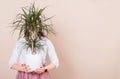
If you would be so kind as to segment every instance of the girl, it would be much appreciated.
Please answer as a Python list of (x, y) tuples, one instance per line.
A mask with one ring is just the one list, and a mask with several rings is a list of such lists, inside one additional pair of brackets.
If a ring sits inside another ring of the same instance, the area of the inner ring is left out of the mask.
[[(43, 46), (43, 50), (39, 50), (44, 52), (42, 53), (38, 51), (35, 53), (40, 54), (41, 54), (42, 58), (42, 66), (38, 68), (33, 71), (32, 72), (28, 65), (25, 64), (25, 58), (27, 54), (31, 53), (31, 51), (29, 47), (28, 49), (24, 47), (26, 41), (25, 37), (21, 38), (17, 41), (16, 46), (11, 57), (9, 61), (9, 67), (10, 69), (14, 69), (14, 70), (18, 71), (17, 74), (16, 79), (50, 79), (50, 77), (48, 73), (49, 71), (53, 69), (58, 67), (59, 65), (59, 61), (57, 55), (55, 51), (55, 49), (51, 41), (46, 37), (42, 34), (41, 33), (42, 37), (42, 40), (44, 44)], [(46, 64), (46, 60), (47, 54), (49, 58), (51, 62), (51, 63), (47, 65), (44, 64)]]

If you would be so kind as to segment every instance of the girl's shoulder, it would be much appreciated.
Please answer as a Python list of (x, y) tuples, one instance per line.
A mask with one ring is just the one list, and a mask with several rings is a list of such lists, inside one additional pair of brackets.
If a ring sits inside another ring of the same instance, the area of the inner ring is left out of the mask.
[(17, 44), (20, 44), (26, 42), (26, 40), (23, 36), (21, 39), (20, 37), (17, 41)]
[(42, 40), (47, 42), (51, 42), (51, 40), (47, 37), (42, 37)]
[(52, 41), (47, 37), (43, 37), (41, 41), (42, 42), (46, 44), (47, 45), (53, 44), (52, 43)]
[(17, 42), (25, 41), (27, 40), (23, 37), (21, 38), (19, 38)]

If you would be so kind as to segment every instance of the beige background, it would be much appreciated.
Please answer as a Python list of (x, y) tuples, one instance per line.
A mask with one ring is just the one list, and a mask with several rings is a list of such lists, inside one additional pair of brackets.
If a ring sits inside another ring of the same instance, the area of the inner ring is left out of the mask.
[[(56, 15), (53, 19), (53, 21), (54, 27), (57, 33), (57, 35), (55, 38), (52, 34), (50, 37), (54, 44), (56, 48), (56, 50), (60, 60), (60, 67), (56, 70), (52, 70), (51, 75), (52, 79), (120, 79), (120, 0), (36, 0), (36, 4), (40, 7), (42, 7), (46, 5), (49, 6), (46, 10), (46, 14), (51, 16), (52, 15)], [(13, 36), (11, 32), (12, 29), (8, 27), (15, 17), (17, 13), (21, 11), (20, 7), (28, 5), (34, 1), (35, 0), (1, 0), (0, 3), (0, 55), (0, 79), (15, 79), (15, 71), (11, 70), (8, 69), (8, 64), (9, 58), (15, 45), (18, 35), (17, 31)]]

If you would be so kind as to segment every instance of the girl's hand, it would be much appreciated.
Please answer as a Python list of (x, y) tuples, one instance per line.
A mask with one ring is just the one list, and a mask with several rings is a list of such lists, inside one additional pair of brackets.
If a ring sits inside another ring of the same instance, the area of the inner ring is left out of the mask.
[(18, 67), (18, 71), (29, 72), (30, 72), (31, 69), (29, 68), (30, 67), (24, 64), (22, 64), (22, 65)]
[(34, 72), (38, 74), (40, 74), (44, 72), (45, 70), (45, 69), (42, 65), (41, 67), (36, 69)]

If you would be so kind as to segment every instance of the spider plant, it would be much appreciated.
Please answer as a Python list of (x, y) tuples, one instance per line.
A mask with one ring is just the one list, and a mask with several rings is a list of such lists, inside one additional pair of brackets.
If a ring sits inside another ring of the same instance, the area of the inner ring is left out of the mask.
[(42, 35), (40, 33), (44, 34), (44, 36), (46, 36), (50, 33), (51, 33), (55, 34), (53, 28), (52, 29), (52, 24), (50, 23), (50, 19), (54, 16), (50, 17), (45, 17), (47, 16), (43, 15), (43, 11), (44, 11), (46, 7), (40, 9), (35, 7), (35, 4), (31, 4), (31, 5), (27, 7), (23, 7), (22, 9), (22, 13), (19, 13), (16, 18), (14, 22), (13, 20), (12, 27), (14, 28), (13, 31), (17, 30), (17, 29), (21, 30), (19, 32), (19, 38), (24, 37), (25, 37), (26, 41), (27, 41), (25, 45), (28, 49), (30, 47), (32, 51), (32, 54), (35, 54), (37, 48), (41, 48), (42, 44), (38, 43), (38, 41), (42, 39)]

